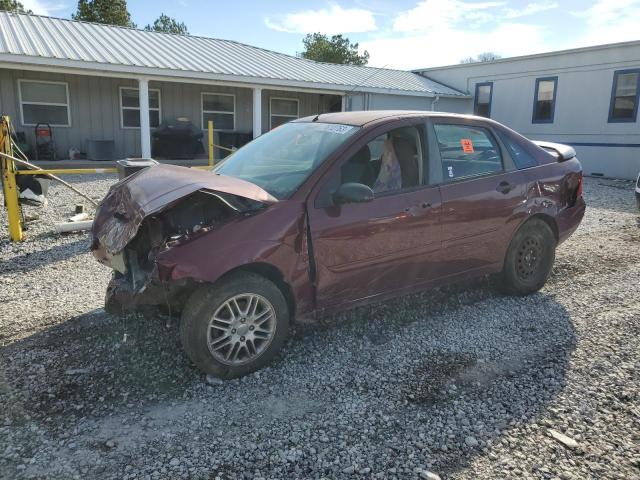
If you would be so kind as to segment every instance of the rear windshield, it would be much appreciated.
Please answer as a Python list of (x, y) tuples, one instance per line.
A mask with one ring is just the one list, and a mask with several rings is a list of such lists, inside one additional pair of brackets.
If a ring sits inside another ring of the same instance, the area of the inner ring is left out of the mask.
[(259, 137), (243, 147), (223, 161), (215, 170), (218, 173), (243, 179), (259, 186), (278, 199), (289, 198), (298, 188), (328, 156), (349, 139), (360, 128), (347, 125), (315, 122), (313, 123), (287, 123)]

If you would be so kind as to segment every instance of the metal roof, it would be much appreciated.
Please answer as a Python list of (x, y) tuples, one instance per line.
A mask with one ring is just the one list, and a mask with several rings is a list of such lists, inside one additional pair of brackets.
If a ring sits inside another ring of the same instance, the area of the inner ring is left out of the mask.
[(409, 94), (423, 96), (446, 95), (467, 97), (466, 94), (412, 72), (398, 70), (322, 63), (295, 57), (232, 41), (195, 36), (170, 34), (42, 16), (0, 12), (0, 61), (97, 70), (101, 69), (151, 75), (167, 75), (227, 81), (303, 87), (310, 84), (315, 88), (343, 91), (365, 91)]

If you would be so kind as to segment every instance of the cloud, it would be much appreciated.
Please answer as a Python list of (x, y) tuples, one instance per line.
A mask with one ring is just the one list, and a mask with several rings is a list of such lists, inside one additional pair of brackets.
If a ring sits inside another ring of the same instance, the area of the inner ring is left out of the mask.
[(640, 23), (640, 0), (598, 0), (589, 8), (572, 14), (577, 17), (584, 19), (586, 24), (585, 33), (577, 38), (577, 46), (584, 46), (638, 40), (638, 27)]
[(510, 19), (517, 18), (530, 15), (544, 11), (558, 8), (559, 4), (555, 2), (547, 1), (546, 2), (534, 3), (527, 4), (523, 9), (519, 10), (510, 8), (505, 10), (504, 14), (505, 18)]
[(506, 4), (501, 1), (476, 3), (467, 2), (460, 0), (424, 0), (415, 7), (398, 15), (393, 22), (393, 30), (397, 32), (418, 32), (441, 28), (456, 24), (471, 24), (476, 25), (494, 20), (496, 16), (495, 9)]
[(369, 10), (357, 8), (343, 8), (337, 4), (331, 4), (328, 9), (306, 10), (282, 15), (275, 17), (265, 17), (265, 24), (273, 30), (290, 33), (310, 33), (319, 32), (327, 34), (352, 33), (373, 31), (377, 28), (373, 13)]
[(513, 20), (557, 7), (556, 3), (545, 0), (541, 2), (531, 3), (518, 10), (509, 7), (507, 2), (499, 1), (472, 2), (463, 0), (422, 0), (414, 8), (398, 13), (392, 22), (391, 31), (383, 32), (378, 38), (367, 41), (360, 41), (361, 48), (368, 50), (371, 56), (369, 64), (375, 66), (385, 66), (407, 69), (458, 63), (462, 59), (484, 52), (494, 52), (504, 57), (534, 53), (552, 49), (546, 41), (548, 29), (544, 26), (519, 22)]
[(47, 1), (39, 0), (22, 0), (21, 2), (25, 8), (25, 10), (32, 10), (35, 14), (49, 16), (53, 15), (57, 12), (63, 11), (68, 9), (69, 5), (62, 3), (52, 3)]
[(546, 40), (546, 28), (537, 26), (517, 23), (501, 24), (489, 32), (444, 26), (416, 35), (393, 38), (384, 38), (361, 42), (361, 48), (369, 51), (370, 55), (369, 65), (373, 66), (406, 69), (411, 69), (441, 65), (456, 64), (462, 59), (484, 52), (495, 52), (504, 57), (529, 54), (553, 50)]

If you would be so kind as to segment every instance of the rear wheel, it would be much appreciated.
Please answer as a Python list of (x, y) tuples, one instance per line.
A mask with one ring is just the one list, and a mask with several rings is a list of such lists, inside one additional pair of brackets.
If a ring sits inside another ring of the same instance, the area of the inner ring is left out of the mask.
[(197, 366), (205, 372), (223, 378), (232, 378), (248, 374), (268, 364), (279, 350), (287, 337), (289, 324), (289, 313), (287, 303), (281, 291), (274, 283), (263, 277), (249, 272), (239, 272), (228, 277), (213, 285), (205, 286), (198, 290), (187, 300), (181, 321), (181, 340), (186, 353)]
[(556, 240), (553, 232), (547, 223), (538, 219), (531, 219), (521, 226), (512, 239), (505, 258), (503, 269), (498, 279), (498, 286), (505, 293), (513, 295), (525, 295), (533, 293), (542, 288), (550, 275), (555, 257)]

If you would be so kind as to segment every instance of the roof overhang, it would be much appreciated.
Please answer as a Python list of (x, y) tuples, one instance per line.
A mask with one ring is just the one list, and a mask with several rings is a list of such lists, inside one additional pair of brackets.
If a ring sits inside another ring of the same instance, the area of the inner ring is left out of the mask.
[(234, 75), (182, 70), (162, 69), (151, 67), (134, 66), (49, 58), (0, 53), (0, 68), (39, 71), (67, 74), (85, 75), (132, 79), (145, 78), (149, 80), (212, 84), (250, 88), (271, 88), (279, 90), (301, 91), (315, 93), (342, 95), (353, 93), (371, 93), (433, 98), (437, 96), (441, 98), (469, 98), (469, 95), (455, 95), (407, 90), (379, 88), (332, 84), (283, 79)]

